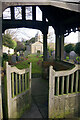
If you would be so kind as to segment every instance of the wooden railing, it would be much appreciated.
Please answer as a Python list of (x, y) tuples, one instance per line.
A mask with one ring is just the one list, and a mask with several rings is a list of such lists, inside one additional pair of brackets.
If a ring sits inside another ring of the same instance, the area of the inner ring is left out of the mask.
[(49, 90), (53, 89), (53, 95), (58, 95), (56, 96), (70, 93), (76, 92), (80, 92), (80, 78), (79, 80), (80, 74), (80, 70), (79, 72), (80, 68), (80, 65), (75, 65), (75, 67), (74, 68), (70, 70), (60, 71), (55, 71), (52, 66), (50, 66), (49, 77)]

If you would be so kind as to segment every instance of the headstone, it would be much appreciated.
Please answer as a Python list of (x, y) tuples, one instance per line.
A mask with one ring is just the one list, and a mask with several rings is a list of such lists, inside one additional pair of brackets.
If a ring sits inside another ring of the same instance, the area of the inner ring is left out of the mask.
[(78, 56), (77, 55), (74, 51), (71, 51), (69, 55), (70, 57), (70, 59), (74, 59)]
[(16, 55), (12, 55), (11, 60), (12, 63), (16, 63)]
[(52, 54), (53, 59), (55, 59), (55, 51), (53, 51)]
[(31, 45), (27, 45), (26, 47), (27, 55), (30, 54), (31, 54)]
[(29, 54), (28, 53), (26, 50), (24, 53), (24, 57), (25, 57)]

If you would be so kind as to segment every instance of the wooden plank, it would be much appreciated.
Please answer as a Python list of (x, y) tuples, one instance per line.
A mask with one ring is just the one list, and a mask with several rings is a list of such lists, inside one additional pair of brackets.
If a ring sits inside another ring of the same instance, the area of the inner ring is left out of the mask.
[(29, 71), (27, 74), (27, 88), (29, 88)]
[(55, 72), (55, 77), (60, 76), (58, 77), (62, 76), (66, 76), (72, 74), (79, 69), (78, 65), (77, 65), (72, 69), (70, 70), (58, 71)]
[(27, 88), (27, 73), (25, 73), (25, 91)]
[(21, 75), (19, 75), (19, 93), (21, 93)]
[(57, 97), (59, 94), (59, 77), (57, 77), (57, 82), (56, 93)]
[(14, 73), (12, 73), (12, 97), (14, 97)]
[(61, 90), (61, 93), (63, 96), (64, 92), (64, 75), (62, 78)]
[(79, 91), (78, 90), (78, 70), (76, 73), (76, 81), (75, 92)]
[(72, 74), (71, 85), (71, 93), (73, 93), (73, 89), (74, 83), (74, 73)]
[(15, 75), (16, 79), (16, 96), (18, 93), (18, 83), (17, 74)]
[(66, 92), (68, 95), (69, 89), (69, 75), (67, 76), (66, 87)]
[(22, 91), (24, 91), (24, 73), (22, 76)]

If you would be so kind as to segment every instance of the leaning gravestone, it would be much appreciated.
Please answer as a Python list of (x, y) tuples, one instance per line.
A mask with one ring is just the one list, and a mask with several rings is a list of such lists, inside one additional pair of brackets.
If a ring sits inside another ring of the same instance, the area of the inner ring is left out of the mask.
[(74, 59), (78, 56), (77, 55), (74, 51), (71, 51), (69, 55), (70, 57), (70, 59)]
[(12, 55), (11, 60), (12, 63), (16, 63), (16, 55)]

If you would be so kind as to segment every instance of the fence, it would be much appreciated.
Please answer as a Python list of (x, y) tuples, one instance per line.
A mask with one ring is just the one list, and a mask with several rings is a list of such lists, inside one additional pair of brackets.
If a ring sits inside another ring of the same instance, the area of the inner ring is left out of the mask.
[(7, 61), (6, 65), (7, 85), (7, 93), (8, 109), (8, 117), (11, 118), (15, 118), (20, 117), (23, 111), (27, 108), (29, 108), (31, 99), (30, 97), (31, 95), (31, 64), (30, 62), (30, 66), (29, 68), (20, 70), (15, 67), (11, 67), (10, 64), (9, 66)]
[[(49, 117), (54, 116), (55, 118), (54, 114), (55, 115), (54, 111), (55, 107), (54, 107), (56, 103), (55, 99), (56, 101), (57, 99), (59, 103), (61, 103), (60, 100), (61, 98), (62, 100), (61, 96), (66, 99), (66, 94), (67, 96), (67, 98), (74, 93), (75, 95), (75, 93), (79, 93), (80, 91), (80, 65), (75, 65), (75, 66), (74, 68), (70, 70), (60, 71), (55, 71), (52, 66), (50, 66), (49, 75)], [(59, 105), (59, 109), (61, 107), (60, 104), (59, 104), (57, 104), (56, 110), (58, 106)], [(65, 104), (64, 102), (64, 107), (67, 109), (65, 105)], [(74, 97), (72, 96), (71, 96), (72, 98)], [(58, 112), (57, 110), (56, 112)]]

